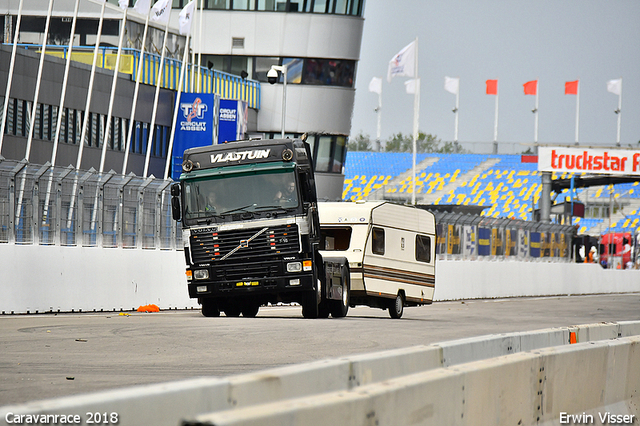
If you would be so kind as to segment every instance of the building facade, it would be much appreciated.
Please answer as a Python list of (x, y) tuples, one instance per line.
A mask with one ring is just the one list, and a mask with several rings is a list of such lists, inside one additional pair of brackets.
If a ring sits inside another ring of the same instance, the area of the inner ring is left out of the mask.
[[(189, 56), (199, 59), (200, 73), (215, 72), (224, 77), (231, 76), (231, 85), (242, 85), (246, 80), (258, 84), (259, 94), (249, 106), (246, 137), (271, 138), (281, 136), (283, 99), (286, 103), (284, 134), (288, 137), (298, 137), (306, 133), (313, 148), (320, 194), (330, 193), (327, 198), (341, 198), (343, 169), (355, 95), (355, 81), (363, 28), (364, 0), (199, 0), (193, 18)], [(47, 10), (46, 1), (24, 0), (19, 41), (20, 47), (12, 82), (2, 156), (15, 159), (27, 158), (33, 162), (50, 161), (58, 113), (66, 45), (68, 44), (75, 0), (56, 0), (47, 39), (43, 39)], [(119, 36), (124, 31), (124, 41), (129, 69), (124, 71), (121, 65), (109, 137), (104, 137), (113, 71), (107, 65), (96, 72), (87, 133), (84, 143), (87, 152), (81, 163), (83, 169), (96, 168), (105, 139), (108, 145), (107, 167), (120, 172), (119, 165), (126, 149), (126, 129), (130, 125), (129, 114), (137, 66), (143, 66), (149, 77), (141, 87), (133, 128), (137, 130), (129, 148), (131, 163), (126, 170), (139, 175), (149, 149), (144, 142), (148, 138), (157, 69), (139, 62), (145, 17), (131, 11), (125, 26), (116, 0), (108, 0), (100, 42), (104, 57), (114, 56)], [(81, 0), (74, 43), (74, 53), (68, 94), (62, 109), (64, 129), (61, 133), (59, 157), (55, 164), (76, 164), (79, 136), (79, 124), (84, 118), (84, 108), (91, 65), (91, 47), (96, 44), (100, 3), (89, 0)], [(151, 148), (151, 169), (156, 177), (160, 176), (167, 155), (179, 63), (185, 48), (185, 37), (178, 34), (178, 14), (187, 1), (173, 0), (169, 34), (165, 51), (166, 61), (172, 61), (173, 80), (162, 84), (155, 126), (155, 144)], [(18, 1), (0, 0), (0, 23), (3, 29), (4, 43), (0, 52), (0, 98), (4, 101), (13, 36), (17, 23)], [(49, 52), (60, 51), (57, 58), (47, 55), (36, 117), (32, 154), (24, 155), (36, 80), (40, 46), (46, 43)], [(157, 62), (162, 50), (163, 25), (151, 23), (144, 48)], [(282, 74), (274, 85), (267, 82), (267, 73), (272, 65), (287, 66), (286, 93)], [(210, 90), (223, 97), (234, 97), (223, 91), (213, 84)], [(188, 78), (184, 91), (195, 91)]]

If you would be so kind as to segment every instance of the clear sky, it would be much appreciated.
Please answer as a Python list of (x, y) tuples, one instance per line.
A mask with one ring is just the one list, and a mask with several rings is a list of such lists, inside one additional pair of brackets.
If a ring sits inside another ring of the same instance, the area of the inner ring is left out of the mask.
[(476, 152), (490, 152), (494, 134), (495, 96), (485, 95), (486, 79), (499, 79), (499, 116), (498, 139), (501, 153), (523, 152), (534, 139), (534, 96), (524, 96), (523, 83), (532, 80), (539, 80), (539, 113), (538, 142), (546, 144), (552, 143), (571, 144), (575, 142), (576, 95), (564, 95), (565, 81), (580, 80), (579, 141), (584, 146), (615, 146), (617, 134), (617, 116), (618, 96), (607, 91), (607, 81), (622, 77), (621, 146), (640, 148), (640, 0), (367, 0), (365, 8), (365, 19), (361, 56), (358, 66), (351, 137), (363, 132), (375, 140), (377, 123), (376, 112), (378, 95), (367, 90), (373, 76), (383, 77), (382, 102), (382, 141), (396, 133), (412, 134), (413, 97), (404, 91), (405, 77), (395, 77), (390, 84), (386, 80), (388, 61), (417, 36), (419, 41), (419, 75), (421, 79), (420, 130), (435, 135), (444, 141), (453, 140), (455, 95), (444, 90), (444, 76), (460, 77), (459, 141), (467, 148), (474, 142)]

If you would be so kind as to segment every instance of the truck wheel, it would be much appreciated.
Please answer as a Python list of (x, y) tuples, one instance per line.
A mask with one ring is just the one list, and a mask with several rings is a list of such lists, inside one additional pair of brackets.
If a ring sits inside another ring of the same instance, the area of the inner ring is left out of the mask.
[(331, 300), (330, 308), (332, 317), (337, 318), (341, 318), (346, 316), (349, 308), (350, 296), (350, 281), (349, 274), (343, 270), (341, 279), (342, 287), (342, 295), (341, 300)]
[(330, 314), (329, 301), (325, 300), (319, 304), (318, 311), (318, 318), (328, 318)]
[(302, 313), (303, 317), (309, 319), (313, 319), (318, 318), (319, 314), (319, 305), (317, 301), (317, 294), (316, 289), (308, 292), (303, 296), (302, 307)]
[(404, 301), (402, 294), (399, 293), (394, 300), (390, 303), (389, 307), (389, 311), (390, 317), (394, 319), (398, 319), (402, 317), (403, 313)]
[(241, 307), (239, 303), (237, 301), (233, 300), (227, 300), (226, 304), (224, 305), (223, 309), (222, 309), (227, 317), (239, 317), (241, 313)]
[(203, 316), (208, 317), (220, 317), (220, 310), (216, 300), (211, 298), (206, 298), (202, 300), (202, 306), (201, 311)]
[(257, 314), (259, 310), (260, 306), (258, 302), (250, 301), (245, 303), (244, 303), (241, 310), (242, 311), (242, 315), (243, 317), (252, 318), (256, 317)]

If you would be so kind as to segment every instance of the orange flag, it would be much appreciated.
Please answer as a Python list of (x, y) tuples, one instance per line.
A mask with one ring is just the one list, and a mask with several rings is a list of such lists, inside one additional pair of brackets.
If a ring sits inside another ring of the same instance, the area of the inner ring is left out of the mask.
[(487, 80), (486, 83), (486, 94), (491, 95), (497, 95), (498, 89), (498, 80), (496, 79), (494, 80)]
[(578, 92), (578, 88), (579, 80), (575, 80), (577, 81), (570, 81), (565, 83), (565, 95), (577, 95)]
[(534, 80), (528, 82), (523, 85), (524, 87), (524, 94), (527, 95), (536, 95), (537, 93), (537, 86), (538, 80)]

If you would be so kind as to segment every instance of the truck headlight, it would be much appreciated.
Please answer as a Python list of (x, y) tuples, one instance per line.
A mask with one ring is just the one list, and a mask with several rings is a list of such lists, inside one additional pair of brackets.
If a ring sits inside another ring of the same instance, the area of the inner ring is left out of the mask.
[(289, 262), (291, 263), (287, 263), (287, 272), (301, 272), (302, 270), (302, 263), (300, 262)]
[(208, 279), (209, 277), (209, 271), (205, 269), (199, 269), (201, 270), (197, 270), (193, 271), (194, 278), (197, 280), (201, 280)]

